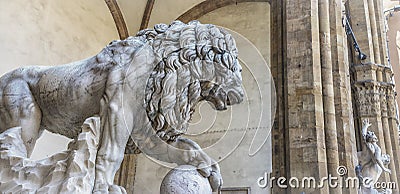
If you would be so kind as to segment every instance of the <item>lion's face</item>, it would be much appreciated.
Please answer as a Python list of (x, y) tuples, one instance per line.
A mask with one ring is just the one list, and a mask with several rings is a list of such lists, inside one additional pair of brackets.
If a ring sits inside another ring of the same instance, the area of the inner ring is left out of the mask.
[(242, 69), (236, 57), (232, 62), (235, 64), (230, 65), (235, 67), (230, 70), (226, 68), (223, 79), (216, 80), (210, 81), (201, 81), (201, 87), (202, 91), (201, 95), (203, 99), (211, 103), (216, 110), (226, 110), (228, 106), (238, 104), (243, 101), (244, 94), (242, 84), (242, 80), (241, 73)]
[(196, 105), (200, 100), (205, 100), (211, 103), (216, 110), (226, 110), (227, 106), (237, 104), (243, 101), (244, 92), (242, 86), (241, 67), (238, 61), (238, 54), (235, 42), (231, 35), (224, 30), (213, 25), (205, 24), (201, 24), (197, 21), (186, 24), (176, 21), (168, 25), (164, 24), (156, 25), (153, 30), (146, 30), (139, 32), (139, 36), (144, 36), (153, 47), (156, 58), (156, 66), (148, 81), (146, 88), (146, 109), (148, 117), (153, 127), (162, 138), (166, 140), (172, 140), (178, 135), (184, 133), (187, 129), (188, 123)]

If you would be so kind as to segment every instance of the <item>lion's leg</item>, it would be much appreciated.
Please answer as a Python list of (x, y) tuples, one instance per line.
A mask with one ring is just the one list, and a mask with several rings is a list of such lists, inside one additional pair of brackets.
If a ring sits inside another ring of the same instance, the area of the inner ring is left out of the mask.
[(12, 125), (17, 126), (21, 126), (22, 130), (21, 137), (25, 145), (27, 152), (27, 157), (30, 157), (33, 151), (36, 141), (40, 135), (40, 131), (41, 113), (40, 109), (31, 93), (30, 89), (28, 85), (25, 81), (20, 80), (16, 80), (8, 84), (7, 88), (3, 92), (3, 101), (8, 108), (11, 117), (4, 122), (12, 123)]
[(121, 98), (122, 92), (115, 90), (111, 92), (102, 99), (101, 103), (100, 122), (101, 120), (102, 134), (96, 161), (96, 172), (94, 192), (105, 193), (115, 189), (113, 183), (115, 174), (122, 162), (126, 145), (132, 128), (131, 124), (125, 124), (124, 119), (124, 114), (128, 114), (122, 110), (122, 104), (120, 100)]
[(21, 123), (22, 133), (21, 135), (27, 149), (27, 156), (30, 157), (32, 153), (37, 140), (40, 136), (41, 132), (40, 128), (41, 116), (41, 112), (37, 104), (32, 102), (24, 112), (23, 116), (21, 118)]

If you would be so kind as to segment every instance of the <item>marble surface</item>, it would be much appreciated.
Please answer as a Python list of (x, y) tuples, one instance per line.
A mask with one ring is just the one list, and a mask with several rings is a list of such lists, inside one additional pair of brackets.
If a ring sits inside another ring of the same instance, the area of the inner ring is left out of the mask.
[(82, 130), (77, 139), (69, 144), (68, 150), (51, 156), (45, 159), (36, 161), (26, 158), (26, 149), (21, 138), (21, 127), (11, 128), (4, 133), (0, 134), (0, 162), (2, 169), (0, 172), (0, 189), (2, 193), (86, 193), (91, 193), (94, 185), (95, 162), (99, 140), (100, 121), (98, 117), (87, 118), (82, 127)]
[(211, 194), (212, 192), (211, 187), (207, 179), (198, 172), (195, 167), (187, 165), (177, 166), (175, 169), (170, 170), (163, 180), (160, 187), (160, 194)]

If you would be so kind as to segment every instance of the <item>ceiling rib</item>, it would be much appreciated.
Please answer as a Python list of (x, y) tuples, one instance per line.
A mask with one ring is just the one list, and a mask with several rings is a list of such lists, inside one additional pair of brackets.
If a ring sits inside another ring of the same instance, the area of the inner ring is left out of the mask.
[(152, 12), (155, 1), (156, 0), (148, 0), (144, 11), (143, 17), (141, 23), (140, 30), (146, 29), (148, 27), (149, 19), (150, 21), (151, 12)]
[(129, 33), (121, 11), (116, 0), (105, 0), (106, 3), (114, 20), (116, 27), (118, 31), (119, 37), (121, 40), (126, 39), (129, 35)]
[(270, 3), (270, 0), (217, 0), (219, 1), (211, 0), (207, 0), (198, 4), (187, 11), (179, 17), (176, 19), (186, 23), (192, 20), (193, 20), (197, 19), (206, 14), (219, 8), (234, 4), (246, 2), (266, 2)]

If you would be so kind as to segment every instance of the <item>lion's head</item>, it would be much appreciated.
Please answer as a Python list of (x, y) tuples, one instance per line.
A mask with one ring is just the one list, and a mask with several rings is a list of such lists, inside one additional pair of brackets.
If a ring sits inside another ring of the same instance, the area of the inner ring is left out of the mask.
[(147, 115), (153, 127), (161, 138), (168, 141), (185, 132), (192, 114), (197, 103), (202, 100), (208, 101), (218, 110), (225, 110), (227, 106), (239, 103), (243, 100), (244, 93), (242, 87), (241, 68), (237, 58), (238, 53), (234, 40), (231, 35), (224, 30), (210, 24), (202, 24), (196, 20), (186, 24), (179, 21), (175, 21), (169, 25), (163, 24), (158, 24), (152, 29), (148, 29), (140, 31), (137, 36), (142, 38), (149, 43), (153, 47), (156, 58), (156, 65), (147, 83), (145, 102)]

